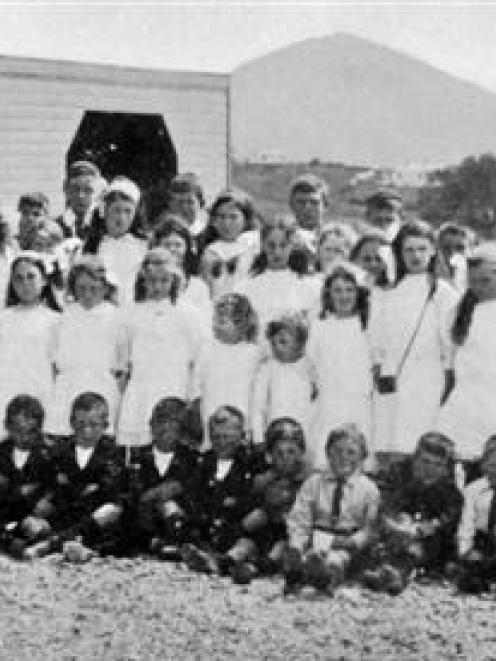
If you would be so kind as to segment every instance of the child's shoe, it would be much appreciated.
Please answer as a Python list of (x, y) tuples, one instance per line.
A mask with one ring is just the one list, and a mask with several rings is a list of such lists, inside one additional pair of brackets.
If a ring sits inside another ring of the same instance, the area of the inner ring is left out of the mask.
[(234, 583), (240, 585), (246, 585), (250, 584), (252, 580), (257, 574), (256, 568), (253, 564), (245, 562), (236, 562), (232, 568), (230, 573)]
[(285, 580), (284, 591), (284, 595), (288, 595), (298, 593), (304, 582), (304, 571), (303, 560), (300, 552), (294, 548), (288, 548), (285, 552), (283, 558), (283, 573)]
[(366, 587), (374, 591), (383, 592), (395, 596), (401, 593), (406, 588), (406, 580), (403, 574), (397, 569), (390, 565), (386, 564), (375, 570), (365, 570), (362, 574), (362, 581)]
[(327, 569), (323, 558), (319, 555), (315, 553), (310, 553), (307, 557), (304, 566), (304, 582), (319, 591), (323, 592), (327, 591), (330, 583), (331, 577)]

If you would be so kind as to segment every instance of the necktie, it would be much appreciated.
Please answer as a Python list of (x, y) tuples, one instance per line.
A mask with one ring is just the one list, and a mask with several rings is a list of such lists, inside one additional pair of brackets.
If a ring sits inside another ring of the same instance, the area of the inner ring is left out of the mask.
[[(336, 480), (335, 488), (332, 501), (332, 508), (331, 512), (333, 520), (337, 522), (340, 516), (341, 512), (341, 506), (343, 497), (344, 487), (345, 481), (341, 478)], [(496, 511), (495, 514), (496, 517)]]
[(492, 498), (490, 505), (488, 519), (488, 532), (490, 536), (495, 536), (496, 516), (496, 489), (493, 489), (493, 493)]

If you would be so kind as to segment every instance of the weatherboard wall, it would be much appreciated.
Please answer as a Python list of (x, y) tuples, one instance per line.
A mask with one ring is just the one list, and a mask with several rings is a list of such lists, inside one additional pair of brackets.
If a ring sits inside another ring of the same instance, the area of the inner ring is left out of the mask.
[(223, 75), (186, 72), (168, 72), (74, 63), (0, 57), (0, 202), (6, 206), (14, 206), (20, 194), (28, 190), (42, 190), (50, 197), (54, 211), (60, 209), (63, 203), (61, 187), (64, 176), (66, 154), (85, 110), (97, 111), (162, 114), (178, 154), (178, 167), (180, 172), (192, 171), (198, 174), (209, 197), (226, 184), (228, 179), (229, 133), (229, 78)]

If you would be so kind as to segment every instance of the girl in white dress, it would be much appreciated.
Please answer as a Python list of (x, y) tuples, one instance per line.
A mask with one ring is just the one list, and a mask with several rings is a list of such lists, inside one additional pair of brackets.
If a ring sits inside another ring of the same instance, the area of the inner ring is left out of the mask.
[(265, 337), (267, 323), (286, 311), (302, 311), (309, 312), (312, 307), (312, 288), (309, 282), (310, 278), (299, 275), (290, 268), (290, 259), (292, 251), (295, 246), (296, 220), (291, 216), (282, 216), (278, 215), (270, 221), (266, 221), (261, 230), (262, 249), (260, 255), (256, 258), (251, 272), (253, 276), (236, 284), (235, 291), (246, 295), (257, 313), (260, 327), (261, 337)]
[(165, 214), (160, 222), (154, 230), (152, 240), (152, 246), (160, 246), (170, 251), (175, 265), (182, 270), (184, 276), (179, 293), (181, 300), (197, 308), (204, 315), (206, 325), (210, 327), (212, 316), (212, 304), (208, 287), (202, 279), (195, 275), (197, 271), (197, 258), (193, 250), (193, 244), (189, 230), (180, 217), (169, 214)]
[(86, 255), (79, 258), (71, 269), (68, 278), (68, 293), (75, 302), (68, 305), (57, 325), (53, 358), (56, 377), (52, 401), (47, 417), (46, 428), (49, 433), (56, 435), (67, 435), (71, 434), (70, 415), (73, 400), (83, 392), (95, 392), (104, 396), (108, 404), (110, 416), (110, 433), (113, 433), (119, 398), (117, 378), (126, 368), (122, 326), (118, 308), (107, 300), (111, 294), (111, 287), (106, 279), (104, 263), (96, 256)]
[(445, 373), (449, 356), (448, 317), (457, 300), (457, 294), (450, 285), (434, 276), (435, 246), (433, 233), (426, 223), (413, 221), (403, 224), (393, 244), (397, 277), (395, 286), (384, 292), (379, 301), (374, 301), (380, 308), (373, 313), (376, 322), (371, 330), (373, 334), (374, 373), (379, 394), (377, 398), (375, 439), (376, 451), (390, 455), (412, 453), (420, 436), (433, 429), (438, 414), (445, 383)]
[(47, 411), (53, 382), (52, 357), (55, 326), (59, 318), (59, 309), (47, 278), (44, 261), (38, 254), (26, 251), (19, 254), (12, 263), (7, 296), (7, 307), (0, 311), (0, 415), (3, 422), (6, 407), (9, 401), (18, 394), (26, 394), (36, 397)]
[(312, 325), (307, 352), (317, 372), (319, 392), (315, 405), (315, 412), (308, 444), (308, 456), (312, 468), (322, 470), (327, 467), (325, 447), (329, 431), (343, 424), (355, 423), (366, 437), (370, 438), (371, 421), (372, 369), (370, 349), (366, 330), (368, 315), (367, 289), (362, 285), (364, 275), (360, 269), (346, 262), (335, 266), (324, 282), (320, 318)]
[(472, 461), (481, 457), (484, 442), (496, 431), (496, 408), (494, 398), (496, 388), (496, 243), (487, 243), (474, 250), (468, 259), (468, 289), (454, 310), (450, 330), (453, 347), (450, 366), (454, 371), (454, 388), (441, 410), (436, 428), (451, 438), (461, 459)]
[(230, 293), (238, 282), (248, 276), (253, 261), (260, 249), (259, 233), (255, 227), (255, 211), (250, 197), (244, 191), (235, 189), (227, 189), (218, 194), (211, 208), (208, 224), (203, 239), (203, 252), (206, 253), (202, 260), (204, 276), (209, 284), (214, 299), (226, 293)]
[(148, 429), (151, 412), (156, 402), (165, 397), (178, 397), (186, 401), (190, 398), (192, 369), (205, 336), (202, 318), (197, 310), (179, 299), (179, 290), (182, 274), (170, 264), (169, 252), (161, 248), (155, 248), (147, 252), (136, 282), (136, 303), (125, 311), (124, 320), (128, 351), (129, 380), (123, 396), (121, 413), (118, 425), (118, 441), (125, 445), (142, 445), (150, 442)]
[(305, 353), (309, 330), (307, 318), (300, 313), (287, 313), (268, 323), (266, 335), (271, 345), (271, 357), (262, 364), (257, 371), (253, 387), (251, 422), (254, 443), (262, 443), (268, 425), (277, 418), (290, 417), (300, 423), (305, 433), (305, 438), (308, 438), (309, 426), (312, 414), (312, 401), (317, 392), (315, 369)]
[(220, 407), (226, 405), (234, 406), (243, 413), (244, 419), (248, 419), (254, 375), (260, 358), (259, 348), (257, 343), (258, 327), (257, 317), (248, 299), (241, 294), (226, 294), (218, 300), (215, 306), (213, 329), (213, 337), (203, 345), (195, 368), (194, 389), (194, 398), (200, 400), (200, 409), (205, 432), (206, 445), (208, 445), (207, 433), (210, 416)]
[(109, 275), (115, 277), (118, 287), (118, 303), (123, 306), (130, 305), (133, 299), (136, 276), (147, 249), (146, 236), (139, 230), (139, 216), (137, 212), (140, 196), (140, 192), (135, 183), (124, 177), (116, 177), (103, 194), (104, 207), (104, 226), (99, 225), (94, 228), (85, 245), (83, 252), (97, 254), (103, 261)]

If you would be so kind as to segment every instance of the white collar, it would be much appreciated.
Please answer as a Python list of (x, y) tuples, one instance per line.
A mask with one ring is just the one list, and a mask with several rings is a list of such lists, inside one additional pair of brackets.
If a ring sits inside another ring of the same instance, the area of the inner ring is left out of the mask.
[(155, 447), (153, 447), (152, 452), (153, 452), (154, 462), (156, 468), (161, 478), (168, 470), (172, 462), (174, 456), (174, 452), (165, 452), (161, 451)]
[(76, 462), (80, 469), (84, 469), (88, 464), (92, 456), (94, 451), (94, 447), (87, 448), (77, 445), (75, 446)]
[(232, 459), (218, 459), (217, 462), (216, 475), (216, 479), (221, 481), (225, 479), (230, 470), (234, 460)]
[(26, 464), (30, 454), (30, 449), (22, 449), (14, 446), (13, 451), (13, 461), (14, 465), (18, 470), (24, 468), (25, 464)]

